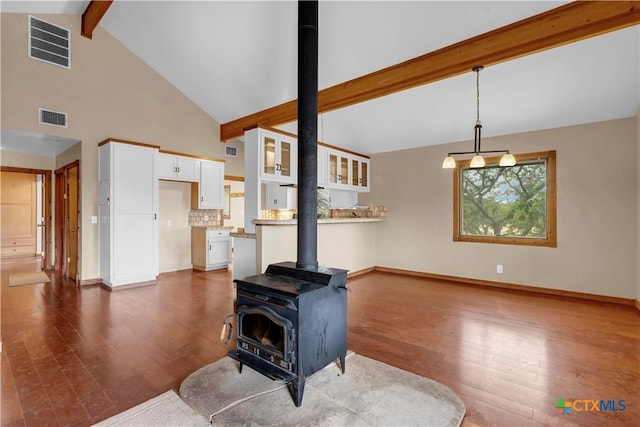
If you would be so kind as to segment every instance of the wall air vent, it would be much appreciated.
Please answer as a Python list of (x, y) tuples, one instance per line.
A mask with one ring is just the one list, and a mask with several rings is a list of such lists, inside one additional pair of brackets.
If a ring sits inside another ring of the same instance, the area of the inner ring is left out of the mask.
[(225, 154), (226, 156), (235, 157), (237, 156), (237, 148), (233, 146), (227, 145), (225, 147)]
[(66, 68), (70, 68), (70, 31), (66, 29), (31, 16), (29, 18), (28, 56), (31, 58), (43, 61)]
[(67, 113), (58, 112), (41, 108), (39, 110), (39, 123), (42, 124), (51, 125), (61, 127), (67, 127)]

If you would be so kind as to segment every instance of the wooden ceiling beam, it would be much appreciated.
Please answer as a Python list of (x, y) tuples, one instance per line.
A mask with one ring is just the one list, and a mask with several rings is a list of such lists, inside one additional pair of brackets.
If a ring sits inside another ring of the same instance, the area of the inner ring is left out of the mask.
[(92, 33), (112, 3), (112, 0), (92, 0), (85, 10), (82, 16), (81, 31), (81, 35), (92, 40)]
[[(576, 1), (432, 52), (319, 91), (318, 98), (318, 113), (327, 112), (468, 72), (476, 65), (488, 66), (639, 24), (640, 20), (640, 1)], [(275, 126), (297, 120), (297, 100), (293, 100), (220, 125), (221, 140), (225, 141), (242, 135), (245, 130), (261, 125)]]

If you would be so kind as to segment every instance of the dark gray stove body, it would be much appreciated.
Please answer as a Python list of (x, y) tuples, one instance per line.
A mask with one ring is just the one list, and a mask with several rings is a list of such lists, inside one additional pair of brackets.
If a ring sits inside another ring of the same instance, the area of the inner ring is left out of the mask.
[(240, 371), (244, 364), (275, 380), (290, 382), (290, 391), (297, 407), (301, 405), (306, 378), (338, 358), (344, 373), (347, 345), (347, 270), (319, 267), (314, 270), (297, 268), (293, 261), (269, 265), (265, 273), (235, 280), (237, 293), (235, 311), (237, 317), (236, 348), (230, 351), (229, 356), (240, 362)]

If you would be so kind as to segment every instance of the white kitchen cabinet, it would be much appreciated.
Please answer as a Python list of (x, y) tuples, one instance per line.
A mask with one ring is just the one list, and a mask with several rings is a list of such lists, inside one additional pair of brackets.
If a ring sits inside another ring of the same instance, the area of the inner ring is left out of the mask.
[(282, 183), (297, 183), (297, 140), (292, 137), (262, 129), (259, 132), (260, 156), (260, 175), (263, 180)]
[[(297, 140), (295, 136), (269, 128), (256, 127), (245, 132), (245, 154), (244, 163), (245, 185), (245, 218), (244, 227), (247, 233), (254, 233), (256, 229), (253, 221), (260, 218), (262, 209), (267, 205), (265, 183), (297, 184)], [(335, 207), (352, 207), (357, 204), (357, 192), (369, 191), (371, 174), (369, 158), (323, 143), (318, 143), (317, 186), (326, 189), (343, 190), (351, 195), (337, 193), (334, 202)], [(290, 162), (288, 168), (283, 166), (283, 156)], [(283, 177), (284, 170), (291, 170), (287, 177)], [(282, 141), (291, 142), (283, 148)], [(354, 160), (357, 160), (357, 165), (354, 169)], [(357, 170), (355, 177), (353, 170)]]
[(264, 197), (264, 209), (291, 210), (296, 209), (297, 205), (296, 193), (296, 189), (290, 186), (282, 186), (278, 184), (270, 183), (265, 184), (266, 189)]
[(168, 152), (159, 152), (159, 167), (158, 174), (160, 179), (193, 182), (198, 182), (200, 175), (200, 159), (176, 154)]
[(227, 268), (231, 261), (231, 243), (230, 230), (226, 229), (208, 229), (204, 227), (192, 227), (192, 246), (191, 248), (193, 269), (205, 271)]
[(199, 182), (192, 187), (192, 209), (224, 209), (224, 162), (208, 160), (200, 160), (200, 171)]
[[(366, 192), (370, 191), (370, 162), (368, 158), (363, 156), (331, 148), (326, 148), (323, 154), (326, 165), (326, 180), (325, 187), (333, 189), (348, 190), (360, 192)], [(323, 157), (319, 157), (319, 162), (323, 160)], [(318, 166), (319, 174), (321, 166)]]
[(366, 192), (370, 191), (369, 159), (359, 156), (352, 155), (350, 158), (351, 174), (351, 187), (357, 191), (362, 192)]
[(321, 145), (317, 145), (317, 186), (323, 188), (327, 185), (328, 179), (328, 149)]
[(259, 273), (257, 265), (256, 248), (256, 235), (244, 235), (233, 237), (233, 260), (232, 279), (241, 279), (250, 276), (255, 275)]
[(327, 188), (346, 189), (350, 188), (351, 177), (350, 160), (349, 155), (345, 152), (333, 149), (327, 149), (327, 168), (328, 172), (327, 177)]
[(158, 147), (110, 140), (106, 140), (99, 144), (99, 198), (100, 276), (104, 284), (113, 287), (157, 280), (159, 266), (158, 223), (157, 219), (158, 205)]

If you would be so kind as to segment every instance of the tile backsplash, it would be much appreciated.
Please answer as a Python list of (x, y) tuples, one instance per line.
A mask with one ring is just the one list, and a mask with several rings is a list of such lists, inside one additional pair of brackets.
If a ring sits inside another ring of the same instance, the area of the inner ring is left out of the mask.
[(260, 219), (286, 220), (292, 219), (296, 211), (294, 210), (261, 210)]
[(189, 225), (192, 226), (223, 226), (223, 210), (219, 209), (209, 209), (207, 210), (190, 210), (189, 215)]
[(330, 217), (333, 218), (387, 218), (387, 210), (386, 206), (369, 206), (365, 209), (360, 208), (356, 209), (330, 209)]
[[(327, 218), (376, 218), (387, 219), (387, 206), (366, 206), (368, 207), (363, 207), (347, 209), (327, 209)], [(297, 212), (294, 210), (260, 210), (260, 219), (279, 220), (288, 220), (293, 218), (293, 215)]]

